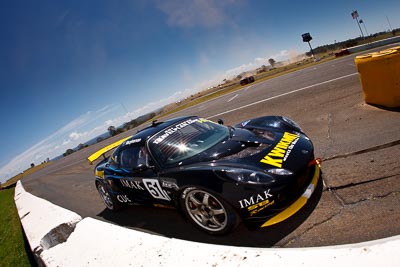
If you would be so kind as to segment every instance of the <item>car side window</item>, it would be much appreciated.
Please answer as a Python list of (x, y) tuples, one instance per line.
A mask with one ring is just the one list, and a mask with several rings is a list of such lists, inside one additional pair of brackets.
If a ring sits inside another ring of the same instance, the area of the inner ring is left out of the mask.
[(128, 147), (120, 152), (119, 159), (120, 164), (121, 168), (130, 169), (134, 169), (138, 168), (142, 165), (147, 165), (147, 160), (148, 158), (147, 153), (144, 147), (134, 146), (128, 146)]
[(120, 152), (119, 159), (120, 164), (121, 168), (130, 169), (132, 169), (136, 167), (137, 165), (137, 161), (138, 157), (139, 149), (138, 147), (129, 146)]

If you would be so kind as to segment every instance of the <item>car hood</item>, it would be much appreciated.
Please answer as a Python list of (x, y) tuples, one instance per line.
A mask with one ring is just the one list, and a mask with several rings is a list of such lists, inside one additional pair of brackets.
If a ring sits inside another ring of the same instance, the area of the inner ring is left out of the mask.
[(240, 128), (236, 128), (232, 130), (231, 137), (217, 144), (213, 147), (191, 158), (186, 164), (194, 164), (211, 163), (214, 165), (235, 167), (238, 168), (247, 168), (264, 170), (273, 168), (286, 169), (296, 172), (308, 164), (314, 158), (313, 150), (313, 146), (309, 138), (303, 134), (293, 132), (262, 130), (256, 130), (252, 131)]

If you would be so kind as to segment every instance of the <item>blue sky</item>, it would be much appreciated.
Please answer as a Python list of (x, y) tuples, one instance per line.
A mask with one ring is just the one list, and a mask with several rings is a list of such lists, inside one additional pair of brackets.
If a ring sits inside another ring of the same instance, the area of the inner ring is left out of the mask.
[(47, 0), (35, 1), (5, 0), (0, 2), (0, 58), (1, 114), (5, 122), (0, 135), (0, 183), (29, 167), (31, 163), (38, 164), (47, 158), (52, 158), (106, 131), (109, 125), (117, 126), (138, 116), (198, 91), (217, 84), (230, 75), (236, 75), (247, 69), (254, 69), (268, 62), (271, 57), (278, 61), (308, 51), (308, 45), (302, 42), (301, 33), (310, 32), (313, 38), (311, 42), (313, 47), (358, 37), (361, 32), (350, 14), (356, 8), (369, 33), (385, 31), (391, 28), (400, 28), (400, 1), (382, 1), (279, 1), (197, 0), (191, 1), (169, 0), (108, 1), (104, 0), (80, 1)]

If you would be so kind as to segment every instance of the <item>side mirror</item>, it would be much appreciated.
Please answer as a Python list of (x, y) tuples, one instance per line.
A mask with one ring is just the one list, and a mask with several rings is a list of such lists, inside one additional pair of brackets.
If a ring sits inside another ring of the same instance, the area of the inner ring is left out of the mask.
[(146, 170), (150, 168), (145, 164), (140, 164), (133, 170), (136, 171), (141, 172)]
[(223, 125), (224, 125), (224, 121), (220, 118), (219, 120), (218, 118), (218, 124)]

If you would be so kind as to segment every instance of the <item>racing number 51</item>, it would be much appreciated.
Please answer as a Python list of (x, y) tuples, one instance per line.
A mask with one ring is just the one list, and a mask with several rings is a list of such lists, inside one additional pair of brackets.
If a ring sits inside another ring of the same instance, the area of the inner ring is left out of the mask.
[(154, 198), (159, 199), (170, 201), (171, 200), (167, 193), (162, 189), (160, 185), (158, 180), (152, 179), (143, 179), (143, 183), (146, 188), (148, 191)]

